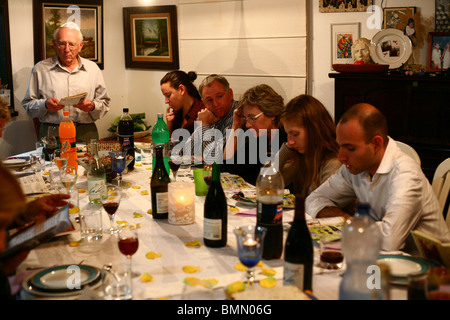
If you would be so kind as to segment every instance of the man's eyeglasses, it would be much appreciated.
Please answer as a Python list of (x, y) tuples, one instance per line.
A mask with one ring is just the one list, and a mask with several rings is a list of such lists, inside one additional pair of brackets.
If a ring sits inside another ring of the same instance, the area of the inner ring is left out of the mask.
[(246, 117), (244, 116), (242, 117), (245, 122), (249, 121), (253, 123), (254, 122), (258, 119), (257, 118), (261, 116), (264, 112), (259, 113), (258, 115), (250, 117)]
[(67, 45), (70, 50), (74, 50), (80, 43), (67, 42), (60, 42), (58, 41), (57, 43), (57, 47), (60, 49), (65, 49)]

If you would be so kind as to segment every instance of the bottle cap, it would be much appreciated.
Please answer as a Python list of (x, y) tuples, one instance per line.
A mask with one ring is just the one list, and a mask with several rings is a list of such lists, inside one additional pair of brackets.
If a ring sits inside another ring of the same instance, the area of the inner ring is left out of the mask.
[(130, 112), (129, 111), (129, 109), (127, 108), (123, 108), (123, 112), (126, 113)]
[(69, 111), (63, 111), (63, 115), (65, 116), (69, 116)]
[(366, 203), (360, 203), (357, 205), (357, 209), (356, 211), (360, 214), (367, 214), (367, 216), (370, 212), (370, 205)]

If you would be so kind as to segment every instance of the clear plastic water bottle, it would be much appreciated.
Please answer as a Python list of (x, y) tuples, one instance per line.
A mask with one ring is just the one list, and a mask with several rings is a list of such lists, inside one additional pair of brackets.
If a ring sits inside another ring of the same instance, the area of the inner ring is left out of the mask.
[(373, 284), (370, 277), (374, 274), (370, 271), (369, 266), (375, 265), (381, 246), (381, 237), (380, 232), (374, 221), (370, 216), (370, 206), (367, 204), (358, 204), (355, 216), (344, 223), (342, 238), (342, 246), (344, 257), (346, 261), (346, 270), (340, 285), (339, 296), (339, 300), (369, 300), (373, 298), (374, 292)]

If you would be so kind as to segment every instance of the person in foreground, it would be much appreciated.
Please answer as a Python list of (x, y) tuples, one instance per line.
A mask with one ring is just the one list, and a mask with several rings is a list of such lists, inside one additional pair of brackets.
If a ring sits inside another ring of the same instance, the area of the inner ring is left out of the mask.
[(162, 92), (165, 98), (165, 102), (168, 106), (166, 112), (166, 116), (167, 124), (170, 134), (176, 129), (181, 128), (188, 130), (192, 134), (194, 130), (194, 123), (197, 118), (197, 114), (204, 108), (204, 105), (200, 95), (197, 89), (193, 83), (197, 77), (196, 73), (192, 71), (186, 73), (180, 70), (168, 72), (161, 80), (160, 83)]
[(415, 252), (415, 246), (409, 232), (413, 230), (419, 230), (432, 235), (444, 242), (450, 242), (450, 233), (440, 212), (439, 205), (430, 184), (423, 173), (419, 165), (409, 156), (399, 149), (395, 141), (388, 136), (387, 122), (383, 114), (373, 106), (365, 103), (355, 105), (344, 113), (338, 123), (336, 131), (339, 148), (338, 158), (344, 165), (324, 183), (309, 195), (306, 200), (306, 212), (315, 218), (335, 216), (343, 216), (351, 219), (352, 213), (340, 210), (355, 197), (361, 203), (368, 203), (372, 210), (371, 215), (380, 229), (382, 238), (382, 251), (396, 251)]
[(22, 105), (30, 117), (39, 119), (41, 125), (39, 133), (39, 138), (47, 136), (48, 127), (52, 125), (59, 125), (63, 117), (64, 106), (59, 104), (61, 98), (86, 92), (87, 96), (82, 102), (69, 108), (70, 116), (76, 127), (76, 137), (78, 142), (84, 142), (99, 138), (95, 121), (101, 119), (109, 110), (109, 104), (110, 98), (107, 92), (102, 74), (97, 64), (87, 59), (80, 57), (79, 53), (84, 46), (83, 36), (78, 26), (74, 22), (69, 22), (57, 29), (54, 34), (53, 44), (57, 55), (39, 62), (33, 67), (27, 91), (22, 101)]
[(292, 194), (301, 194), (308, 195), (331, 176), (340, 167), (342, 163), (337, 159), (337, 155), (339, 147), (336, 141), (335, 125), (329, 113), (320, 101), (313, 97), (308, 95), (299, 95), (291, 100), (287, 105), (285, 112), (282, 118), (282, 122), (287, 135), (287, 143), (283, 144), (279, 153), (279, 159), (280, 167), (286, 186), (290, 186)]
[[(227, 139), (223, 157), (224, 162), (221, 166), (221, 171), (237, 174), (243, 178), (248, 183), (255, 185), (260, 169), (266, 162), (271, 154), (278, 152), (281, 144), (287, 141), (286, 133), (280, 125), (280, 118), (284, 111), (284, 102), (282, 97), (272, 88), (265, 84), (261, 84), (247, 90), (240, 99), (238, 108), (234, 110), (233, 118), (233, 122), (230, 133)], [(265, 147), (265, 151), (260, 149)]]

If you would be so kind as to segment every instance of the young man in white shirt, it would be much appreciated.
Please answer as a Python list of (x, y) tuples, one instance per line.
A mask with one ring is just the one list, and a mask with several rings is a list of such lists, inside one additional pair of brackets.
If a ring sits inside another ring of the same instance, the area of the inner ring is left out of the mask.
[(371, 216), (376, 222), (380, 229), (382, 238), (382, 251), (402, 251), (413, 252), (415, 248), (409, 233), (416, 229), (431, 234), (442, 241), (450, 242), (450, 233), (441, 214), (438, 203), (431, 186), (417, 163), (409, 156), (400, 150), (394, 140), (387, 136), (387, 123), (385, 118), (379, 110), (368, 104), (357, 104), (347, 111), (340, 119), (336, 129), (337, 141), (340, 147), (338, 158), (344, 164), (341, 168), (306, 199), (306, 212), (314, 217), (344, 216), (349, 219), (352, 215), (340, 209), (344, 207), (356, 198), (361, 203), (369, 203), (372, 209)]

